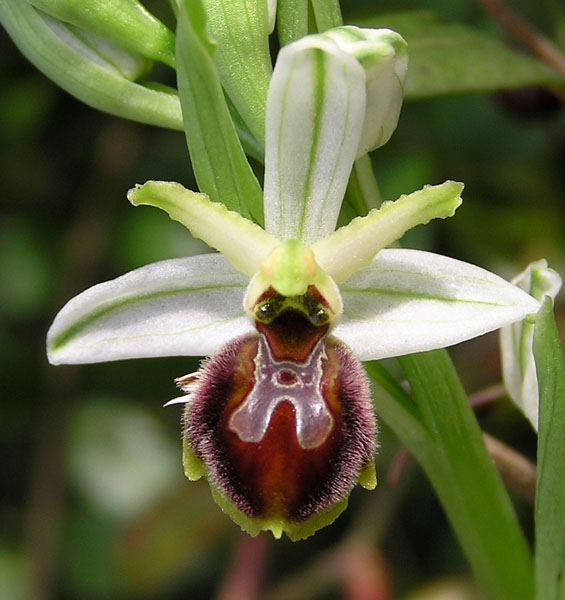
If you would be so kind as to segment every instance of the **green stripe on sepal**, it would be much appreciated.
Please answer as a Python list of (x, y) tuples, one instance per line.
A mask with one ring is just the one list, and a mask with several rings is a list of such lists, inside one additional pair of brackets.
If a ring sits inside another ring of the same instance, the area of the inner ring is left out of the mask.
[(48, 358), (52, 364), (76, 364), (158, 356), (199, 356), (215, 352), (233, 336), (249, 332), (252, 327), (244, 312), (242, 299), (249, 279), (236, 271), (220, 254), (208, 254), (179, 259), (173, 259), (147, 265), (120, 277), (89, 288), (68, 302), (59, 312), (48, 332), (47, 341)]
[(335, 43), (320, 36), (309, 36), (282, 49), (279, 54), (269, 89), (267, 108), (264, 205), (266, 229), (281, 239), (297, 239), (308, 244), (332, 232), (335, 226), (360, 138), (365, 106), (365, 76), (362, 68), (354, 58), (339, 49)]
[(382, 249), (370, 265), (356, 272), (340, 286), (345, 311), (332, 333), (348, 344), (362, 360), (378, 359), (448, 346), (505, 326), (539, 309), (539, 303), (524, 291), (492, 273), (471, 264), (432, 253), (406, 249)]

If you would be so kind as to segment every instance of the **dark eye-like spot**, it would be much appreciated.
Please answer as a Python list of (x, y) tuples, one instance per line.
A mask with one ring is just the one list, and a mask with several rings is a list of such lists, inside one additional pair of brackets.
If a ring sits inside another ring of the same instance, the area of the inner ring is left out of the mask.
[(312, 324), (318, 326), (326, 324), (329, 320), (329, 316), (327, 312), (324, 308), (317, 308), (312, 311), (309, 316)]

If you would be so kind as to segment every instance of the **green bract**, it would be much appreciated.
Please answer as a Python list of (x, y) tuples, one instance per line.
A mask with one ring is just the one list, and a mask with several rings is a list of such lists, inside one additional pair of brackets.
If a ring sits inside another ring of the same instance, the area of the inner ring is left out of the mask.
[[(206, 24), (211, 36), (217, 43), (214, 56), (224, 87), (239, 114), (260, 146), (264, 148), (266, 95), (272, 70), (268, 36), (274, 25), (274, 11), (265, 0), (253, 2), (246, 0), (204, 0), (203, 4), (207, 17)], [(238, 43), (233, 43), (234, 38)]]
[(174, 50), (175, 43), (174, 34), (145, 8), (141, 3), (135, 0), (60, 0), (27, 0), (37, 8), (49, 15), (62, 21), (96, 33), (109, 39), (120, 45), (140, 53), (149, 58), (161, 61), (173, 67), (175, 63)]
[[(140, 55), (86, 30), (53, 18), (35, 7), (26, 0), (5, 0), (0, 11), (0, 19), (23, 54), (47, 76), (68, 92), (90, 106), (117, 116), (163, 127), (182, 130), (183, 126), (179, 100), (176, 91), (161, 85), (157, 86), (142, 85), (133, 81), (148, 70), (148, 61)], [(139, 65), (132, 69), (131, 65)]]

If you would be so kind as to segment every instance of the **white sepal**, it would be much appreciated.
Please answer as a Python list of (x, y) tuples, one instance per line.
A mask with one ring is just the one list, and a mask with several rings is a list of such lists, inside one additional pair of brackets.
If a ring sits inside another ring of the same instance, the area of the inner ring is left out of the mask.
[(405, 249), (385, 249), (380, 252), (370, 266), (359, 271), (340, 286), (344, 307), (341, 320), (332, 331), (334, 335), (348, 344), (361, 360), (380, 359), (449, 346), (499, 328), (521, 319), (539, 309), (539, 303), (524, 291), (492, 273), (473, 265), (432, 253)]
[[(538, 428), (539, 398), (535, 359), (533, 352), (533, 340), (535, 324), (535, 317), (531, 316), (502, 329), (500, 335), (501, 358), (504, 383), (510, 397), (522, 411), (529, 420), (536, 431)], [(554, 300), (561, 287), (561, 277), (557, 272), (549, 268), (545, 260), (540, 260), (531, 264), (511, 282), (528, 292), (541, 302), (546, 294)]]
[(142, 267), (118, 278), (89, 288), (68, 302), (57, 315), (48, 333), (47, 344), (49, 361), (53, 364), (73, 364), (103, 362), (131, 358), (183, 355), (201, 356), (213, 353), (229, 340), (252, 330), (252, 325), (245, 315), (242, 301), (249, 279), (236, 271), (223, 256), (215, 253), (185, 258), (166, 260)]
[(298, 239), (307, 245), (333, 231), (335, 226), (359, 143), (365, 108), (365, 73), (357, 60), (328, 39), (314, 34), (286, 46), (280, 51), (269, 88), (267, 103), (264, 202), (266, 230), (281, 239)]

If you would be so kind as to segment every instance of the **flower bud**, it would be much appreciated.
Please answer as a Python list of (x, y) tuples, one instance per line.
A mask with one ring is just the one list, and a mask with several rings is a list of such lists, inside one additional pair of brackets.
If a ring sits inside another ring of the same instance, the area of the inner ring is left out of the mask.
[(357, 153), (358, 157), (385, 144), (390, 138), (397, 125), (403, 98), (404, 87), (408, 66), (407, 44), (399, 34), (387, 29), (363, 29), (352, 26), (343, 26), (326, 31), (321, 35), (334, 41), (340, 49), (354, 56), (364, 69), (366, 77), (366, 107), (362, 133)]
[[(500, 330), (501, 359), (504, 383), (510, 397), (528, 419), (536, 431), (538, 430), (539, 396), (535, 359), (533, 352), (533, 343), (535, 323), (535, 314), (533, 314)], [(546, 260), (543, 259), (532, 263), (511, 282), (541, 302), (546, 295), (554, 299), (561, 288), (562, 281), (560, 275), (548, 266)]]
[[(190, 479), (206, 473), (217, 501), (235, 521), (252, 534), (269, 528), (278, 538), (283, 530), (293, 539), (303, 538), (332, 521), (345, 506), (348, 494), (364, 472), (372, 475), (376, 428), (366, 376), (360, 363), (343, 343), (329, 336), (327, 319), (320, 319), (321, 325), (314, 324), (320, 316), (314, 309), (315, 300), (305, 301), (304, 306), (310, 306), (310, 317), (302, 310), (285, 308), (276, 316), (278, 296), (271, 290), (274, 313), (256, 323), (257, 332), (234, 339), (203, 365), (197, 375), (196, 383), (192, 377), (187, 386), (190, 395), (184, 416), (185, 466)], [(270, 298), (263, 298), (261, 308), (267, 306)]]

